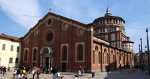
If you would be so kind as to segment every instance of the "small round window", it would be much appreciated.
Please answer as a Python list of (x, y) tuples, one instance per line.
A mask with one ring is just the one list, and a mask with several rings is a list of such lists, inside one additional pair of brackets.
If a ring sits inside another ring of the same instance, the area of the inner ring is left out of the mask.
[(47, 35), (47, 40), (48, 42), (52, 41), (53, 37), (53, 33), (51, 32), (50, 31)]

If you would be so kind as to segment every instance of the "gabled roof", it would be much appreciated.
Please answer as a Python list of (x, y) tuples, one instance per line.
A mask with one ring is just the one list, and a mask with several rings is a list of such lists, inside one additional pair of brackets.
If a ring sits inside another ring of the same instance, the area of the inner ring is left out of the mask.
[(85, 24), (75, 20), (62, 16), (51, 12), (49, 12), (41, 19), (40, 19), (36, 25), (28, 31), (28, 33), (23, 37), (21, 39), (25, 38), (28, 34), (40, 24), (40, 22), (44, 21), (48, 16), (52, 16), (57, 17), (59, 18), (67, 21), (73, 23), (80, 25), (85, 28), (88, 28), (89, 25), (87, 24)]
[(19, 42), (20, 41), (19, 38), (13, 36), (7, 35), (3, 33), (1, 34), (0, 35), (0, 39), (3, 39), (12, 41)]
[(70, 18), (65, 17), (57, 14), (55, 14), (51, 12), (49, 12), (48, 15), (43, 18), (43, 19), (47, 17), (49, 15), (55, 16), (65, 20), (67, 21), (71, 21), (70, 22), (78, 24), (82, 26), (85, 26), (86, 24), (80, 22), (72, 19)]

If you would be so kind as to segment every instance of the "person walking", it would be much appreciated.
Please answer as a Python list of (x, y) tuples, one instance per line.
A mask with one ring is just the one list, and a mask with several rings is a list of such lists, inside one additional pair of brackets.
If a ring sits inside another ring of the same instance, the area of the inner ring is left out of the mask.
[(37, 79), (39, 79), (40, 74), (41, 72), (40, 68), (37, 67), (36, 71), (37, 69), (36, 75), (37, 73)]
[(35, 68), (33, 68), (32, 73), (32, 79), (34, 79), (36, 72)]
[(53, 67), (51, 73), (53, 74), (53, 78), (51, 79), (58, 79), (58, 74), (57, 76), (58, 71), (56, 67)]
[(81, 65), (79, 66), (78, 75), (81, 76), (82, 76), (84, 71), (83, 67)]
[(17, 78), (16, 77), (17, 70), (15, 69), (14, 68), (13, 75), (13, 79)]
[(2, 68), (3, 76), (4, 76), (6, 72), (6, 67), (4, 67)]
[(27, 79), (27, 71), (25, 67), (23, 67), (22, 72), (22, 77), (23, 79)]

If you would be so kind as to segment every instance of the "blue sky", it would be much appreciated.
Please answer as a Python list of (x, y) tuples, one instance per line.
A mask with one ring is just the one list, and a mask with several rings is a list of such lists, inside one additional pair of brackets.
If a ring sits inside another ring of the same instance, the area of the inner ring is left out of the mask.
[(136, 51), (138, 48), (139, 41), (140, 37), (142, 37), (144, 42), (144, 46), (142, 47), (145, 47), (145, 41), (146, 36), (145, 33), (145, 29), (147, 26), (150, 31), (150, 8), (149, 10), (150, 4), (150, 0), (0, 0), (0, 33), (7, 33), (5, 34), (13, 35), (19, 37), (24, 36), (28, 31), (28, 30), (36, 24), (40, 18), (41, 18), (49, 11), (59, 14), (63, 16), (77, 20), (83, 23), (89, 23), (93, 21), (95, 19), (99, 17), (104, 15), (107, 5), (109, 4), (111, 11), (111, 12), (113, 15), (122, 17), (125, 19), (126, 23), (125, 27), (127, 35), (129, 35), (134, 42), (135, 42), (134, 47)]

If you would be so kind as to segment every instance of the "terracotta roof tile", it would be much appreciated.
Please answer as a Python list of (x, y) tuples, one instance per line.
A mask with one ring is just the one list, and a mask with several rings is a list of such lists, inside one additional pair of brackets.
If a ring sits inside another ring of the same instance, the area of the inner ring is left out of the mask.
[(19, 42), (20, 41), (19, 38), (12, 36), (2, 33), (1, 35), (0, 33), (0, 39), (4, 39), (14, 41), (18, 41)]

